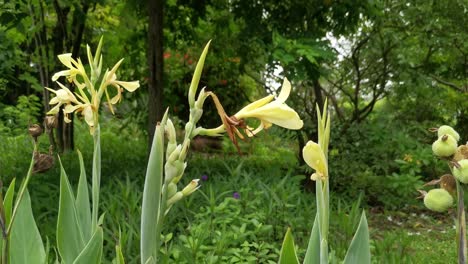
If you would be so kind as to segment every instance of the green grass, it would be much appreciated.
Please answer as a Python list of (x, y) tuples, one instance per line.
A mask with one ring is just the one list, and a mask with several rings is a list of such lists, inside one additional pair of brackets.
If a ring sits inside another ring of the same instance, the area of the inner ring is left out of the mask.
[[(284, 234), (289, 225), (292, 229), (299, 255), (303, 257), (315, 214), (315, 194), (305, 189), (303, 182), (306, 178), (296, 159), (297, 151), (294, 140), (281, 137), (279, 131), (273, 131), (241, 144), (244, 153), (240, 157), (229, 141), (223, 141), (224, 151), (209, 154), (192, 152), (188, 159), (188, 167), (179, 187), (180, 189), (192, 179), (207, 175), (208, 179), (197, 192), (175, 205), (168, 216), (165, 231), (164, 257), (171, 263), (276, 263)], [(131, 136), (134, 132), (122, 131), (111, 123), (104, 126), (102, 137), (102, 182), (101, 209), (106, 212), (104, 228), (105, 232), (105, 255), (107, 260), (113, 259), (115, 245), (119, 239), (119, 233), (127, 263), (139, 263), (139, 225), (141, 199), (147, 158), (146, 140), (142, 134)], [(366, 207), (371, 234), (373, 263), (455, 263), (456, 258), (453, 222), (449, 215), (431, 214), (423, 208), (422, 203), (407, 200), (409, 205), (399, 209), (376, 207), (372, 208)], [(48, 238), (54, 246), (58, 198), (59, 172), (57, 166), (48, 173), (34, 175), (29, 188), (36, 218), (44, 240)], [(359, 214), (358, 193), (344, 195), (331, 192), (330, 243), (331, 255), (343, 258), (356, 227)], [(14, 176), (20, 178), (25, 175), (31, 156), (32, 143), (27, 136), (12, 137), (0, 136), (0, 150), (1, 178), (6, 186)], [(90, 178), (92, 144), (86, 128), (77, 123), (76, 144), (83, 153)], [(78, 159), (75, 153), (60, 155), (72, 183), (76, 185), (78, 174)], [(41, 149), (47, 150), (47, 143), (41, 140)], [(363, 201), (369, 201), (367, 195), (379, 195), (373, 193), (363, 195)], [(240, 194), (240, 199), (233, 199), (233, 192)], [(387, 191), (384, 195), (392, 195)]]

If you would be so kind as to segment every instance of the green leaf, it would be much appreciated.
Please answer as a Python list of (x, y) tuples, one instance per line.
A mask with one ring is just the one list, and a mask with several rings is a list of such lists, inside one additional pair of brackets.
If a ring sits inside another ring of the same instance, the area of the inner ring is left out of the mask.
[(60, 187), (60, 195), (58, 216), (57, 225), (57, 247), (60, 255), (64, 263), (72, 263), (81, 252), (86, 245), (80, 225), (77, 211), (75, 205), (75, 198), (65, 171), (59, 157), (60, 168), (61, 166)]
[(28, 191), (26, 190), (22, 199), (18, 207), (16, 216), (11, 229), (9, 251), (10, 264), (20, 264), (29, 263), (33, 264), (38, 263), (45, 263), (46, 257), (44, 246), (33, 216), (30, 197)]
[(100, 187), (101, 171), (101, 159), (100, 136), (100, 127), (98, 123), (95, 131), (93, 136), (94, 146), (93, 156), (92, 175), (92, 231), (94, 232), (98, 225), (99, 198)]
[(360, 263), (364, 264), (371, 263), (370, 251), (368, 226), (365, 214), (365, 212), (363, 211), (359, 225), (353, 238), (343, 263), (346, 264)]
[(157, 234), (157, 222), (161, 200), (161, 193), (163, 180), (164, 138), (164, 133), (165, 121), (168, 118), (163, 118), (161, 124), (157, 125), (156, 128), (153, 140), (146, 173), (143, 195), (141, 223), (140, 231), (141, 235), (140, 248), (141, 252), (141, 263), (145, 263), (151, 259), (157, 260), (156, 254), (159, 248), (158, 242), (160, 234)]
[(13, 179), (5, 195), (4, 200), (5, 219), (6, 225), (4, 226), (8, 226), (10, 223), (12, 213), (13, 205), (14, 192), (15, 188), (16, 179), (17, 178)]
[(88, 242), (91, 237), (92, 233), (91, 218), (91, 213), (89, 196), (88, 191), (88, 186), (84, 164), (82, 155), (80, 151), (77, 151), (78, 153), (80, 165), (80, 176), (78, 185), (76, 201), (75, 202), (80, 225), (84, 240)]
[(304, 261), (303, 263), (306, 264), (319, 264), (320, 262), (320, 238), (318, 216), (318, 212), (315, 217), (315, 218), (309, 241)]
[(103, 232), (102, 227), (98, 226), (92, 237), (79, 255), (74, 261), (73, 264), (100, 264), (101, 262), (102, 253), (103, 247)]
[(294, 240), (290, 228), (288, 228), (283, 242), (280, 254), (279, 264), (294, 264), (299, 263), (296, 252), (295, 251)]

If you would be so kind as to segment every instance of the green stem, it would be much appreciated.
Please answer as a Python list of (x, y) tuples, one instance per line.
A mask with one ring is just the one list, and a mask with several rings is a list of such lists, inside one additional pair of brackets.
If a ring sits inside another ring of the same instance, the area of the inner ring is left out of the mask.
[(466, 224), (466, 219), (464, 207), (464, 192), (462, 187), (458, 180), (456, 180), (457, 194), (457, 237), (458, 251), (457, 249), (458, 255), (458, 264), (465, 264), (467, 257)]
[(168, 186), (165, 182), (162, 189), (162, 196), (160, 204), (159, 213), (158, 218), (157, 216), (156, 232), (155, 247), (155, 251), (154, 255), (157, 263), (159, 252), (160, 252), (161, 242), (161, 235), (164, 221), (166, 208), (167, 200), (167, 186)]
[(92, 234), (96, 229), (98, 224), (99, 202), (100, 178), (101, 180), (101, 160), (100, 137), (100, 128), (98, 124), (93, 136), (94, 142), (93, 162), (92, 173)]
[(16, 216), (18, 208), (23, 198), (25, 192), (27, 188), (29, 182), (31, 178), (34, 165), (34, 153), (36, 153), (37, 149), (37, 144), (34, 144), (34, 147), (33, 154), (29, 169), (26, 177), (22, 185), (21, 185), (19, 193), (14, 206), (12, 214), (6, 230), (6, 235), (4, 238), (4, 242), (2, 246), (2, 264), (6, 264), (8, 263), (9, 249), (9, 242), (11, 230), (12, 227)]

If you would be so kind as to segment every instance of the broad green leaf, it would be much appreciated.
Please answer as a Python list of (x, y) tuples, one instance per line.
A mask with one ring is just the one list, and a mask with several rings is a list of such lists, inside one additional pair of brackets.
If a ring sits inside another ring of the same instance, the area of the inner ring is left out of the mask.
[(369, 241), (369, 237), (368, 226), (365, 214), (365, 212), (363, 211), (359, 225), (353, 238), (343, 263), (346, 264), (362, 263), (363, 264), (371, 263), (371, 259)]
[(315, 218), (309, 241), (304, 261), (303, 263), (306, 264), (319, 264), (320, 262), (320, 238), (318, 218), (318, 212), (315, 217)]
[(28, 191), (26, 190), (17, 210), (16, 216), (11, 229), (9, 251), (10, 264), (21, 264), (28, 263), (32, 264), (41, 263), (39, 264), (45, 263), (46, 255), (43, 243), (32, 213), (31, 202)]
[(102, 227), (98, 226), (92, 237), (84, 248), (82, 252), (80, 252), (79, 256), (74, 260), (73, 264), (100, 264), (101, 262), (102, 253), (103, 247), (103, 232)]
[(89, 196), (88, 191), (88, 186), (84, 164), (82, 155), (80, 151), (77, 151), (78, 153), (80, 165), (80, 176), (77, 191), (77, 196), (75, 202), (80, 226), (83, 233), (83, 239), (88, 242), (91, 237), (92, 233), (91, 218), (91, 213)]
[(279, 264), (294, 264), (299, 263), (295, 249), (293, 236), (292, 235), (291, 230), (292, 229), (288, 228), (283, 242), (280, 254)]
[(75, 198), (65, 171), (59, 157), (60, 168), (61, 166), (60, 187), (60, 195), (58, 216), (57, 225), (57, 247), (63, 263), (72, 263), (84, 248), (86, 243), (83, 237), (75, 204)]
[(165, 120), (167, 120), (167, 111), (165, 117), (156, 128), (153, 140), (146, 173), (143, 195), (142, 207), (141, 226), (140, 230), (141, 238), (140, 244), (141, 256), (141, 263), (146, 263), (150, 258), (155, 259), (159, 248), (159, 238), (160, 234), (157, 234), (157, 220), (160, 212), (159, 211), (161, 200), (161, 192), (163, 180), (164, 141), (164, 134)]

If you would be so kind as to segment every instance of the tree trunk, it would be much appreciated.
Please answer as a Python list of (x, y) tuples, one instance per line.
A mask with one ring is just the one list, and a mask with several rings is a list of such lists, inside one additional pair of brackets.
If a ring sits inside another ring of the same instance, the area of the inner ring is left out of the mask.
[(149, 76), (148, 89), (149, 93), (148, 104), (148, 141), (150, 147), (151, 145), (156, 123), (162, 119), (164, 109), (162, 104), (163, 102), (163, 0), (148, 0), (149, 23), (148, 32), (148, 55)]

